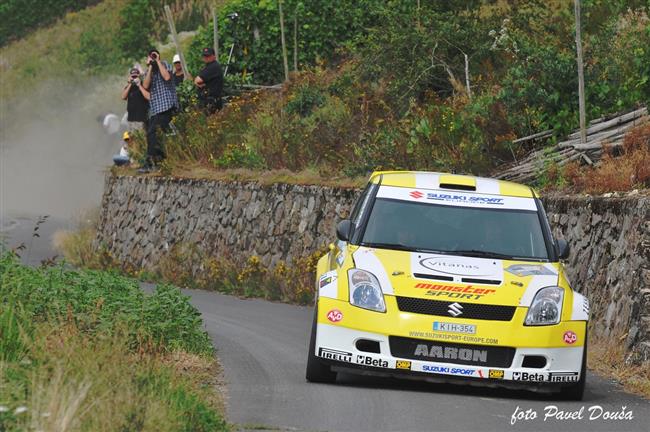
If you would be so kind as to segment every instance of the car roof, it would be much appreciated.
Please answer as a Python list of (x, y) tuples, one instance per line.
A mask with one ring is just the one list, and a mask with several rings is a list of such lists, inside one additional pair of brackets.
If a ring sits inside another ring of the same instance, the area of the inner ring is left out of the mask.
[(422, 189), (452, 190), (484, 194), (534, 198), (539, 196), (535, 190), (528, 186), (512, 182), (481, 177), (455, 174), (433, 172), (411, 171), (376, 171), (371, 175), (369, 182), (378, 184), (381, 178), (381, 185)]

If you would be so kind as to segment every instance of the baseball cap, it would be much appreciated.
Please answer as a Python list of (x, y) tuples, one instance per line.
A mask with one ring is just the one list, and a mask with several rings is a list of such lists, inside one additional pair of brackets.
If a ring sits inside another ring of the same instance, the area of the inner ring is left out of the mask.
[(130, 135), (128, 131), (125, 131), (123, 134), (122, 139), (126, 141), (130, 140)]
[(181, 60), (179, 54), (175, 54), (173, 57), (173, 63), (181, 62)]
[(207, 47), (202, 49), (202, 56), (210, 56), (215, 54), (215, 52), (213, 48)]

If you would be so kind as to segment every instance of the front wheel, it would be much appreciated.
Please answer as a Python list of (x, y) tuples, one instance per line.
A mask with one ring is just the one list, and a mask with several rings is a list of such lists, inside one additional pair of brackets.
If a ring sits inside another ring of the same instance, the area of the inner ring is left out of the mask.
[(314, 311), (314, 315), (309, 346), (306, 371), (306, 380), (310, 382), (328, 383), (332, 383), (336, 381), (337, 373), (331, 370), (330, 366), (323, 363), (315, 354), (316, 337), (317, 327), (317, 320), (318, 308), (316, 304)]

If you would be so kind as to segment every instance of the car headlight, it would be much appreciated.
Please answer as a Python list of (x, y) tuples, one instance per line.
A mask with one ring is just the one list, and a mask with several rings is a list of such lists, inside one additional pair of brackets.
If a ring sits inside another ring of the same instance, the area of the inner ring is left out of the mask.
[(525, 325), (550, 325), (559, 323), (561, 315), (564, 290), (559, 287), (551, 286), (539, 290), (535, 296), (529, 309), (525, 321)]
[(362, 308), (380, 312), (385, 312), (386, 308), (382, 291), (378, 280), (373, 274), (364, 270), (356, 269), (350, 269), (348, 272), (349, 281), (350, 303), (355, 306)]

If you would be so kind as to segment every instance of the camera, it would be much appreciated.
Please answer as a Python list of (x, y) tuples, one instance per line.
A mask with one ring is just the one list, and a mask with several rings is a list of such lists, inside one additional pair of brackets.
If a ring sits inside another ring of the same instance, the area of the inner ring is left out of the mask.
[(132, 85), (137, 85), (137, 83), (136, 79), (134, 79), (132, 78), (130, 82)]
[(227, 16), (230, 20), (234, 22), (235, 21), (239, 18), (239, 16), (237, 12), (233, 12), (233, 13), (227, 15)]
[(151, 52), (151, 57), (153, 60), (157, 60), (158, 58), (158, 54), (154, 52), (152, 54)]

